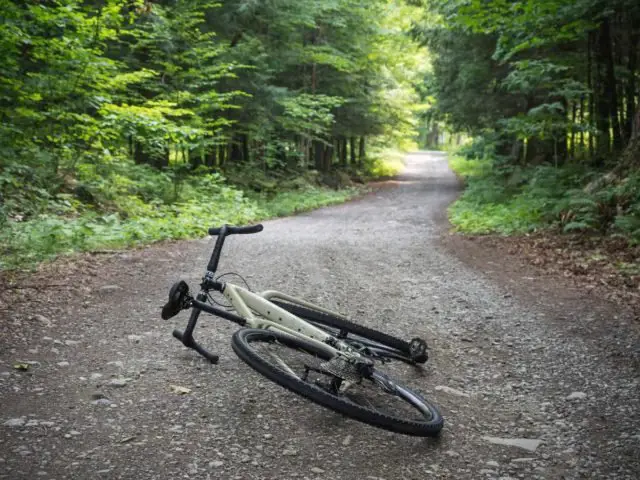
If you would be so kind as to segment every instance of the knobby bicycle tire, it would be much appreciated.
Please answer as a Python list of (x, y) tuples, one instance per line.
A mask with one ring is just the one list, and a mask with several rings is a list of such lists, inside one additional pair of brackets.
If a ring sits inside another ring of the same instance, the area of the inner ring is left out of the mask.
[[(259, 373), (279, 385), (322, 406), (367, 424), (398, 433), (416, 436), (429, 437), (437, 436), (443, 427), (444, 421), (437, 408), (417, 393), (394, 382), (394, 386), (398, 389), (396, 395), (418, 411), (426, 418), (422, 421), (418, 421), (391, 416), (358, 404), (289, 373), (281, 367), (277, 367), (267, 361), (252, 348), (251, 342), (262, 341), (276, 341), (290, 348), (303, 350), (326, 360), (331, 356), (325, 351), (304, 340), (282, 332), (262, 329), (240, 329), (232, 336), (232, 348), (238, 357)], [(374, 371), (373, 376), (389, 380), (383, 373)]]
[[(396, 350), (407, 356), (410, 356), (410, 346), (408, 342), (368, 327), (363, 326), (348, 320), (302, 306), (286, 302), (276, 300), (272, 300), (273, 303), (282, 308), (299, 317), (312, 322), (330, 327), (356, 335)], [(416, 363), (424, 363), (427, 359), (425, 354), (425, 358), (416, 359)]]

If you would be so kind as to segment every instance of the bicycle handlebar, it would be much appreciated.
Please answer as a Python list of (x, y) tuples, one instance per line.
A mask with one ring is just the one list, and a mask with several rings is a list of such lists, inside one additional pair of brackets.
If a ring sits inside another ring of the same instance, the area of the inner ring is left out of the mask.
[(210, 235), (217, 235), (218, 237), (207, 268), (208, 272), (216, 272), (221, 252), (224, 242), (226, 236), (233, 234), (246, 234), (257, 233), (263, 230), (263, 225), (259, 224), (252, 226), (238, 227), (230, 226), (225, 224), (221, 227), (211, 228), (208, 231)]
[(263, 230), (263, 225), (261, 224), (251, 226), (238, 227), (230, 226), (226, 225), (222, 227), (213, 227), (208, 230), (209, 235), (215, 236), (220, 235), (225, 228), (223, 235), (238, 234), (248, 234), (257, 233)]

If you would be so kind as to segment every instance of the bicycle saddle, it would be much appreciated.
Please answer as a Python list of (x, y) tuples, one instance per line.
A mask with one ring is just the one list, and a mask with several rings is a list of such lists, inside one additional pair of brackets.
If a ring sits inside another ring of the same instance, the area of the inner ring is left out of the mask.
[(174, 283), (170, 290), (168, 302), (163, 306), (161, 315), (162, 319), (167, 320), (178, 314), (181, 310), (187, 306), (190, 299), (189, 292), (189, 288), (186, 282), (181, 280), (181, 281)]

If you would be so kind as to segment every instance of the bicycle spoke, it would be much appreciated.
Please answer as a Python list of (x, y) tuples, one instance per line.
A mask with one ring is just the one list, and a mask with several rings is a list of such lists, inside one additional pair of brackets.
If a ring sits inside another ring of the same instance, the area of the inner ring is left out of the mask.
[(309, 367), (320, 363), (318, 357), (314, 355), (299, 349), (292, 349), (276, 340), (271, 342), (266, 342), (254, 346), (257, 351), (262, 351), (266, 354), (265, 356), (272, 360), (272, 364), (287, 373), (306, 381), (310, 381), (309, 376), (311, 372), (317, 373), (314, 369)]
[(288, 366), (286, 362), (281, 359), (278, 355), (269, 348), (265, 349), (269, 355), (276, 363), (276, 365), (280, 366), (282, 369), (291, 374), (295, 376), (297, 376), (297, 374)]
[(423, 412), (417, 411), (413, 405), (409, 404), (397, 389), (396, 385), (384, 375), (378, 373), (375, 378), (367, 379), (360, 383), (352, 385), (349, 391), (342, 390), (341, 393), (351, 401), (360, 405), (387, 415), (417, 420), (424, 418)]
[(324, 370), (322, 366), (324, 360), (316, 355), (301, 349), (293, 349), (273, 339), (275, 341), (254, 345), (255, 350), (264, 352), (264, 358), (269, 360), (272, 365), (286, 373), (323, 389), (333, 394), (344, 398), (354, 403), (387, 415), (399, 416), (406, 418), (421, 419), (420, 413), (396, 393), (394, 383), (387, 379), (386, 375), (378, 374), (375, 378), (361, 379), (360, 381), (348, 380)]
[(427, 436), (436, 436), (442, 427), (442, 418), (436, 408), (419, 395), (400, 385), (376, 370), (366, 358), (346, 356), (342, 354), (332, 358), (330, 350), (296, 337), (277, 332), (268, 332), (258, 329), (241, 329), (234, 334), (232, 345), (239, 356), (257, 371), (279, 384), (319, 404), (366, 423), (390, 430), (414, 435)]

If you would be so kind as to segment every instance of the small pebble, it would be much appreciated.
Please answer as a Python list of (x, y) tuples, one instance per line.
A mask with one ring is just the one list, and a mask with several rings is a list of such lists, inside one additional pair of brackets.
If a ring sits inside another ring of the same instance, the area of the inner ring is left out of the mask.
[(573, 392), (565, 398), (567, 399), (565, 400), (581, 400), (586, 398), (587, 396), (587, 394), (583, 392)]
[(20, 417), (18, 418), (13, 418), (8, 420), (3, 423), (4, 426), (13, 427), (17, 427), (24, 426), (26, 422), (26, 421), (25, 417)]

